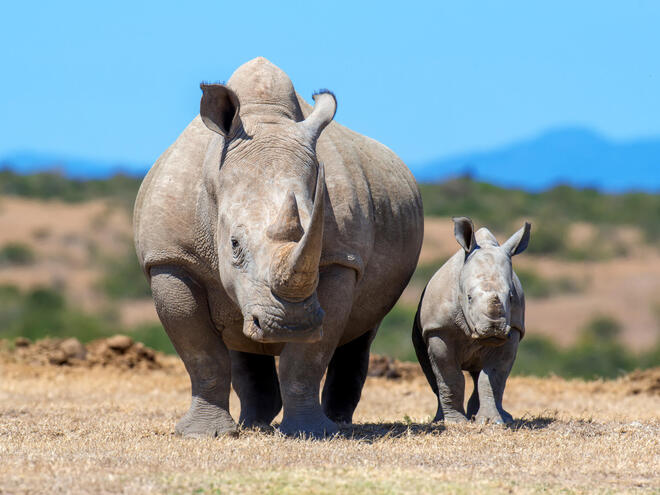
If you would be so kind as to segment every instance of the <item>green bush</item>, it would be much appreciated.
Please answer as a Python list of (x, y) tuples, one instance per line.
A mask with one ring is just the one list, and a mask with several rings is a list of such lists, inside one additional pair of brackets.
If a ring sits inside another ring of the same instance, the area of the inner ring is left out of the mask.
[(135, 328), (122, 327), (117, 320), (115, 312), (111, 311), (95, 314), (85, 312), (70, 306), (60, 292), (50, 288), (38, 288), (24, 292), (13, 286), (0, 286), (0, 338), (26, 337), (33, 340), (49, 337), (59, 338), (72, 337), (78, 338), (82, 342), (87, 342), (95, 339), (108, 337), (118, 333), (130, 335), (134, 339), (162, 352), (173, 353), (174, 349), (161, 325), (157, 324), (142, 325)]
[(526, 375), (546, 376), (552, 374), (564, 377), (589, 379), (600, 378), (614, 378), (637, 368), (646, 368), (660, 365), (660, 343), (655, 349), (636, 355), (621, 345), (618, 339), (621, 328), (618, 322), (609, 317), (597, 316), (586, 325), (574, 346), (567, 349), (561, 349), (546, 338), (533, 336), (529, 336), (521, 341), (512, 373)]
[(55, 171), (34, 173), (27, 175), (22, 175), (5, 168), (0, 171), (0, 195), (12, 195), (44, 199), (57, 199), (69, 202), (78, 202), (101, 198), (113, 198), (125, 206), (132, 208), (141, 180), (136, 178), (121, 174), (105, 179), (83, 180), (70, 179)]
[(416, 360), (416, 356), (411, 342), (412, 326), (417, 307), (408, 306), (399, 302), (386, 316), (381, 324), (378, 332), (371, 349), (374, 353), (387, 355), (401, 360), (412, 361)]
[(27, 265), (33, 263), (35, 259), (35, 255), (32, 249), (28, 245), (17, 242), (11, 242), (4, 245), (0, 250), (0, 265)]
[(516, 269), (515, 271), (519, 278), (523, 288), (526, 297), (531, 298), (545, 298), (560, 294), (580, 292), (584, 288), (573, 279), (568, 277), (544, 278), (534, 271), (529, 269)]
[[(539, 193), (532, 193), (517, 189), (509, 189), (474, 180), (467, 175), (440, 183), (420, 185), (426, 216), (469, 216), (477, 223), (501, 232), (510, 232), (520, 227), (521, 219), (534, 219), (532, 238), (528, 251), (547, 254), (560, 253), (564, 250), (567, 228), (572, 222), (589, 222), (599, 226), (618, 225), (629, 225), (639, 227), (645, 234), (648, 242), (660, 242), (660, 195), (647, 193), (606, 194), (590, 188), (579, 189), (564, 185), (560, 185)], [(591, 250), (585, 249), (579, 254), (591, 260)]]
[(126, 299), (150, 297), (151, 293), (149, 284), (140, 266), (135, 251), (131, 247), (121, 256), (102, 260), (104, 271), (100, 284), (101, 289), (112, 299)]

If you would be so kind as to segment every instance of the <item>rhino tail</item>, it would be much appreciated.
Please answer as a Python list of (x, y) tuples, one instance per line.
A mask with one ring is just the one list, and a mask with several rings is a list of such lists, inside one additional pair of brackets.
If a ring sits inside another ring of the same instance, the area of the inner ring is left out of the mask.
[(438, 389), (435, 375), (432, 368), (428, 354), (428, 349), (422, 333), (422, 329), (420, 321), (420, 314), (421, 304), (425, 294), (423, 292), (414, 319), (412, 333), (412, 339), (414, 347), (418, 360), (427, 379), (434, 393), (438, 396)]

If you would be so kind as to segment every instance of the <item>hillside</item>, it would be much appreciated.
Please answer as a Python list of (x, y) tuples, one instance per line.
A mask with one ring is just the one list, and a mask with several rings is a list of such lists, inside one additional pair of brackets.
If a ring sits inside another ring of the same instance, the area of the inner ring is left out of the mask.
[[(528, 219), (533, 222), (532, 239), (528, 251), (513, 261), (527, 293), (527, 334), (514, 372), (544, 374), (552, 372), (573, 376), (615, 375), (633, 367), (660, 364), (660, 243), (660, 196), (648, 194), (612, 195), (562, 186), (539, 194), (506, 189), (462, 178), (439, 184), (421, 184), (426, 211), (425, 240), (418, 269), (397, 306), (385, 319), (374, 345), (375, 351), (414, 361), (409, 330), (422, 289), (435, 270), (458, 248), (453, 235), (450, 214), (470, 214), (477, 226), (488, 225), (502, 240)], [(126, 330), (160, 349), (172, 350), (157, 320), (146, 281), (138, 268), (131, 241), (130, 206), (139, 180), (120, 176), (107, 181), (73, 181), (61, 177), (54, 181), (49, 173), (26, 176), (0, 172), (0, 298), (0, 333), (9, 336), (23, 335), (35, 339), (47, 334), (55, 336), (75, 335), (85, 340)], [(583, 369), (581, 362), (604, 363), (603, 368)], [(570, 350), (573, 364), (565, 366), (560, 362)], [(618, 348), (619, 343), (642, 357), (635, 357)]]

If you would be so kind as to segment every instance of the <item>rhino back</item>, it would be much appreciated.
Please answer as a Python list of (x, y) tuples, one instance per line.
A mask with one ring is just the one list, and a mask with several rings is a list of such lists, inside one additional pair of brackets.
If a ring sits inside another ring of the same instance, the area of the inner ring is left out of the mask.
[[(359, 265), (355, 318), (357, 327), (375, 325), (394, 304), (407, 284), (417, 264), (423, 236), (423, 213), (420, 193), (413, 175), (402, 161), (388, 148), (375, 140), (359, 134), (333, 121), (322, 134), (317, 144), (317, 157), (326, 166), (326, 182), (331, 205), (331, 218), (326, 218), (326, 231), (323, 257), (326, 263), (339, 262), (347, 257), (354, 257)], [(304, 117), (311, 113), (311, 107), (298, 96)]]

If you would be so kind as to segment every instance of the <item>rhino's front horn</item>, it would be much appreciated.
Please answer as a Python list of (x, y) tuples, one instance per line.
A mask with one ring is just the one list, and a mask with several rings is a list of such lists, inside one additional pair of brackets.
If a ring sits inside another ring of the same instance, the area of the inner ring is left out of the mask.
[(285, 241), (298, 242), (302, 237), (304, 232), (301, 223), (295, 195), (293, 191), (289, 190), (275, 221), (267, 229), (266, 233), (269, 238), (276, 241)]
[[(284, 299), (293, 302), (302, 301), (311, 295), (316, 289), (318, 283), (319, 265), (321, 255), (323, 236), (325, 186), (324, 168), (323, 164), (319, 164), (312, 212), (309, 225), (299, 242), (287, 242), (280, 247), (271, 263), (270, 270), (270, 277), (271, 289), (275, 294)], [(280, 214), (282, 214), (290, 201), (288, 196), (284, 206)], [(297, 205), (295, 209), (297, 215)]]

